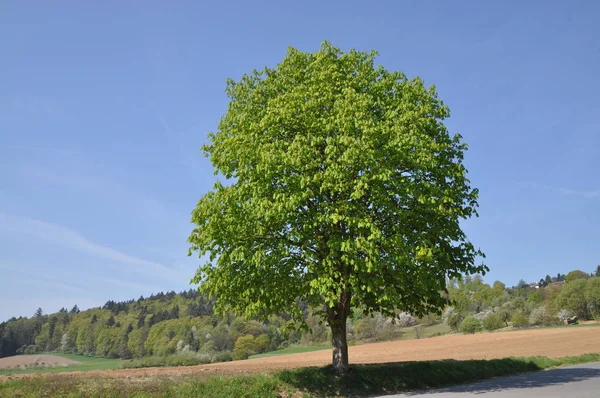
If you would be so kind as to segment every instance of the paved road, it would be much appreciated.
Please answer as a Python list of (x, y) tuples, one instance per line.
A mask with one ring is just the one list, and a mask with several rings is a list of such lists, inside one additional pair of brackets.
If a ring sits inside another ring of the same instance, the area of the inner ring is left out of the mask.
[(444, 389), (387, 396), (384, 398), (464, 398), (468, 397), (495, 398), (531, 398), (535, 397), (552, 398), (600, 398), (600, 362), (525, 374), (506, 378), (498, 379), (467, 385), (457, 386)]

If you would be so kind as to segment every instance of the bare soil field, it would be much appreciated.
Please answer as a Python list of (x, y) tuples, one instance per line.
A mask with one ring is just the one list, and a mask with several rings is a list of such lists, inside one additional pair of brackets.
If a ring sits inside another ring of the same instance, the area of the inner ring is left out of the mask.
[[(600, 327), (579, 327), (577, 328), (555, 328), (478, 334), (474, 335), (455, 335), (416, 340), (409, 340), (368, 344), (350, 347), (349, 352), (351, 364), (366, 364), (449, 359), (459, 360), (535, 356), (560, 357), (600, 352)], [(71, 377), (78, 375), (83, 377), (132, 378), (186, 376), (196, 376), (212, 374), (228, 374), (253, 373), (294, 368), (329, 365), (331, 361), (331, 349), (311, 352), (206, 365), (169, 368), (124, 369), (120, 370), (60, 373), (49, 375), (35, 375), (35, 377)], [(17, 375), (10, 378), (27, 377), (34, 377), (33, 375)]]
[(37, 366), (41, 367), (48, 366), (65, 366), (79, 364), (79, 362), (58, 356), (52, 355), (20, 355), (6, 358), (0, 358), (0, 370), (5, 369), (23, 367), (30, 367)]

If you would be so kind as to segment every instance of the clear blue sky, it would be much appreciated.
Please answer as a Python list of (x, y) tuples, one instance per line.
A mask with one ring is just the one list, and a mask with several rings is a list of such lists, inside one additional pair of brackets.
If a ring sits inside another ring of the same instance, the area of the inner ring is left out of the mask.
[(225, 80), (266, 65), (275, 66), (290, 45), (306, 51), (315, 51), (325, 38), (343, 49), (378, 50), (380, 64), (434, 84), (453, 114), (446, 124), (452, 132), (461, 132), (470, 146), (466, 162), (474, 186), (481, 188), (480, 218), (464, 223), (470, 238), (486, 252), (491, 270), (485, 280), (501, 279), (510, 285), (577, 268), (590, 272), (600, 261), (600, 9), (598, 1), (522, 1), (240, 2), (37, 2), (11, 1), (0, 4), (0, 320), (19, 315), (31, 316), (39, 305), (46, 313), (77, 304), (83, 308), (100, 305), (109, 299), (124, 300), (162, 290), (185, 290), (200, 260), (187, 257), (190, 211), (215, 180), (210, 165), (198, 150), (226, 109)]

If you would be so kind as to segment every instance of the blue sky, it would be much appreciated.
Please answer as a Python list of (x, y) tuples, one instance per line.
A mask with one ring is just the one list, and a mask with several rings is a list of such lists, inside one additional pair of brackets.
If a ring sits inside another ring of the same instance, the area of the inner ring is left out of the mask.
[(471, 240), (485, 251), (491, 271), (486, 280), (500, 279), (509, 284), (579, 268), (590, 272), (600, 261), (600, 102), (600, 25), (600, 3), (594, 1), (482, 2), (411, 1), (351, 2), (89, 2), (28, 3), (15, 1), (0, 4), (0, 267), (0, 320), (19, 315), (31, 316), (39, 305), (47, 312), (77, 304), (82, 308), (147, 295), (158, 290), (186, 290), (200, 260), (187, 257), (190, 211), (214, 181), (212, 168), (199, 149), (226, 109), (225, 80), (280, 61), (288, 46), (314, 52), (325, 38), (343, 49), (379, 50), (379, 63), (435, 85), (453, 114), (446, 124), (452, 132), (460, 132), (471, 147), (465, 159), (473, 185), (481, 189), (480, 218), (464, 223)]

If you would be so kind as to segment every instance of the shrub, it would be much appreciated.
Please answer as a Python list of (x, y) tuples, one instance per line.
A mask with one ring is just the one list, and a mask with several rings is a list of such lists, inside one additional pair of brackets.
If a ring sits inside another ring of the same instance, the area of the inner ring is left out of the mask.
[(556, 323), (555, 319), (549, 314), (545, 307), (542, 306), (534, 309), (530, 314), (529, 319), (529, 323), (532, 325), (545, 325), (547, 326)]
[(212, 363), (212, 357), (204, 355), (180, 354), (178, 355), (174, 355), (162, 357), (154, 356), (150, 356), (135, 360), (125, 361), (121, 364), (121, 368), (134, 368), (157, 367), (189, 366)]
[(504, 325), (504, 323), (499, 316), (500, 315), (494, 314), (492, 314), (488, 316), (483, 320), (483, 326), (486, 330), (491, 331), (493, 331), (502, 328)]
[(218, 353), (214, 356), (212, 361), (213, 363), (220, 362), (228, 362), (233, 360), (232, 354), (229, 352), (222, 352)]
[(520, 311), (515, 311), (512, 316), (511, 321), (514, 327), (518, 327), (527, 326), (529, 323), (527, 317)]
[(508, 323), (511, 318), (511, 314), (507, 307), (502, 307), (497, 313), (497, 315), (502, 322), (504, 322), (505, 326), (508, 326)]
[(560, 321), (564, 323), (565, 322), (573, 316), (572, 312), (568, 310), (564, 309), (563, 309), (559, 311), (557, 316)]
[(397, 319), (397, 324), (401, 327), (407, 327), (414, 326), (417, 322), (417, 321), (410, 313), (404, 312), (402, 312), (398, 314)]
[(448, 317), (447, 321), (447, 325), (454, 331), (459, 331), (461, 323), (462, 323), (464, 318), (461, 314), (457, 313), (454, 313)]
[(482, 321), (493, 313), (490, 309), (483, 311), (475, 314), (474, 317), (481, 322)]
[(482, 326), (480, 321), (474, 317), (472, 316), (468, 316), (470, 317), (465, 318), (460, 325), (460, 331), (464, 333), (465, 334), (475, 334), (476, 332), (481, 330)]
[(454, 314), (455, 312), (454, 308), (452, 307), (447, 307), (443, 312), (441, 318), (443, 323), (448, 324), (448, 318)]

